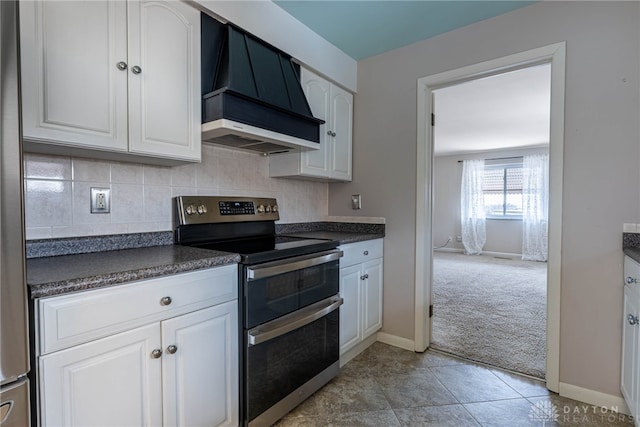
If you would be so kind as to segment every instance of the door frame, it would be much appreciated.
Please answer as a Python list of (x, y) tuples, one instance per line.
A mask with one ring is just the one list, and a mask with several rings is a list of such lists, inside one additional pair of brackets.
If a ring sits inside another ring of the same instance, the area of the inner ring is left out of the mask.
[(415, 277), (415, 321), (414, 350), (420, 352), (428, 348), (431, 338), (431, 321), (429, 317), (429, 308), (431, 304), (433, 249), (432, 239), (433, 179), (433, 128), (430, 120), (433, 110), (433, 91), (443, 87), (544, 63), (551, 63), (550, 139), (549, 144), (549, 185), (550, 189), (549, 210), (547, 281), (546, 381), (548, 390), (558, 392), (559, 386), (560, 342), (561, 251), (562, 224), (564, 117), (566, 42), (553, 44), (417, 79), (417, 167)]

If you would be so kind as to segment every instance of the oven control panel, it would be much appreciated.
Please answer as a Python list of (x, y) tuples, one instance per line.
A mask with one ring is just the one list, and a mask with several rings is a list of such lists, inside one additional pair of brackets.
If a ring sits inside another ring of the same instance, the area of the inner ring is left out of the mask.
[(177, 222), (181, 225), (211, 223), (279, 220), (279, 210), (276, 200), (271, 198), (261, 198), (222, 196), (179, 196), (174, 199), (177, 213)]

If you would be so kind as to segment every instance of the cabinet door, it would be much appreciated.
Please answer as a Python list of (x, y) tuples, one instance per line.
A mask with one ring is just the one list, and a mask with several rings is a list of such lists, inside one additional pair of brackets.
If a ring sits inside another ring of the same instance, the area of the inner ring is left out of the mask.
[(342, 354), (358, 343), (362, 340), (362, 325), (361, 321), (362, 317), (361, 307), (362, 273), (359, 265), (349, 267), (340, 269), (340, 294), (344, 301), (340, 309), (340, 353)]
[(352, 181), (352, 155), (353, 111), (353, 95), (350, 93), (332, 84), (331, 91), (331, 117), (330, 121), (332, 128), (332, 136), (327, 139), (331, 141), (330, 145), (331, 149), (329, 165), (331, 164), (330, 177), (339, 180)]
[(330, 128), (330, 97), (331, 83), (312, 73), (305, 69), (301, 69), (302, 86), (314, 117), (324, 120), (326, 123), (320, 126), (320, 146), (319, 150), (307, 151), (301, 153), (301, 173), (304, 175), (309, 175), (321, 177), (327, 177), (329, 172), (329, 166), (332, 138), (327, 135), (327, 132)]
[(365, 278), (363, 289), (363, 339), (378, 331), (382, 326), (382, 302), (383, 280), (383, 263), (381, 258), (363, 264), (363, 274)]
[(127, 71), (118, 68), (118, 62), (127, 62), (127, 52), (126, 3), (107, 1), (76, 2), (40, 1), (20, 1), (22, 95), (24, 139), (31, 141), (51, 141), (61, 145), (98, 148), (113, 151), (127, 151)]
[(160, 348), (160, 327), (157, 323), (50, 354), (39, 358), (40, 378), (41, 422), (42, 426), (161, 426), (162, 416), (161, 359), (151, 357), (152, 350)]
[(129, 150), (134, 153), (185, 160), (199, 160), (201, 143), (200, 42), (200, 12), (182, 1), (134, 1), (128, 1), (129, 59)]
[(623, 395), (632, 414), (637, 416), (638, 406), (639, 380), (640, 372), (639, 373), (640, 365), (638, 361), (640, 358), (640, 344), (639, 340), (640, 332), (640, 326), (636, 323), (630, 320), (628, 316), (640, 316), (640, 304), (638, 300), (638, 295), (629, 288), (629, 286), (625, 286), (624, 292), (623, 331), (622, 359), (621, 390)]
[(162, 322), (164, 398), (164, 426), (233, 426), (238, 424), (238, 328), (237, 301), (231, 301)]

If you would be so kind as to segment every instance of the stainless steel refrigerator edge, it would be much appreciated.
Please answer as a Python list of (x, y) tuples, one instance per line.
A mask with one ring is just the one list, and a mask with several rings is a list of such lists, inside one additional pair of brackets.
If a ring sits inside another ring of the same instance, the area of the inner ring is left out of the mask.
[(27, 317), (27, 294), (25, 282), (25, 263), (23, 205), (20, 106), (17, 1), (4, 1), (0, 2), (0, 136), (1, 140), (0, 159), (0, 417), (1, 427), (28, 426), (30, 422), (29, 413), (29, 383), (26, 376), (29, 370), (29, 351)]

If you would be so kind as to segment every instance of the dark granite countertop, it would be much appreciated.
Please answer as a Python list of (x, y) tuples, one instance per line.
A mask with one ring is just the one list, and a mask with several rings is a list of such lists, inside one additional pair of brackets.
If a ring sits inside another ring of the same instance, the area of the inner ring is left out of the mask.
[(345, 244), (363, 241), (376, 239), (385, 237), (383, 233), (358, 233), (334, 231), (312, 231), (308, 232), (285, 233), (289, 236), (309, 238), (329, 240), (335, 240), (340, 242), (340, 244)]
[[(115, 285), (145, 279), (223, 265), (238, 263), (241, 259), (238, 254), (201, 249), (171, 244), (173, 240), (172, 231), (123, 235), (97, 236), (43, 240), (35, 240), (27, 242), (27, 282), (31, 298), (38, 298)], [(385, 224), (317, 222), (277, 225), (277, 234), (329, 240), (336, 240), (343, 244), (375, 239), (385, 237)]]
[(624, 254), (628, 256), (634, 260), (640, 263), (640, 233), (633, 233), (623, 232), (623, 250)]
[(239, 255), (223, 252), (200, 249), (176, 245), (159, 246), (79, 254), (27, 259), (27, 282), (31, 298), (37, 298), (121, 284), (128, 282), (235, 263), (240, 261)]

